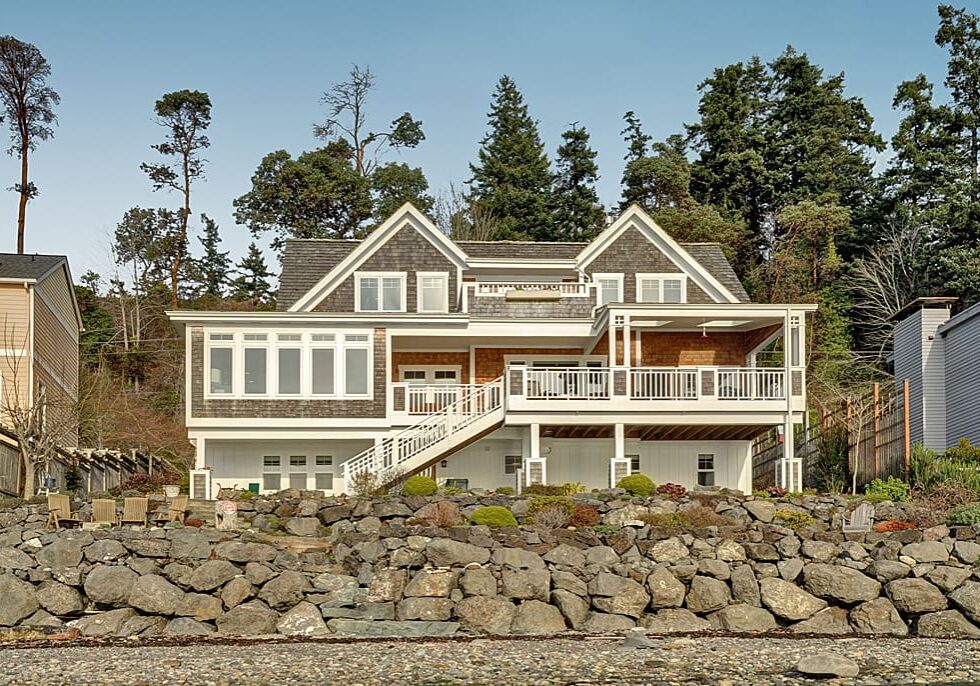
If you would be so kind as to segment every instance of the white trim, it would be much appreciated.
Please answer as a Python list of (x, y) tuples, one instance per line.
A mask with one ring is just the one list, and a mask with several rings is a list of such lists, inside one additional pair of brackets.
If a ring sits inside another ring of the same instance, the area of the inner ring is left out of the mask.
[(418, 232), (443, 253), (461, 270), (467, 267), (467, 257), (463, 251), (437, 228), (429, 219), (410, 203), (406, 203), (376, 229), (350, 253), (327, 273), (320, 281), (289, 308), (290, 313), (311, 310), (328, 295), (400, 230), (409, 227)]
[[(591, 275), (592, 281), (595, 285), (596, 295), (596, 306), (599, 307), (604, 305), (620, 303), (624, 302), (624, 273), (600, 273), (598, 272)], [(600, 282), (604, 280), (612, 280), (617, 281), (618, 295), (618, 299), (607, 303), (601, 303), (602, 289)]]
[(25, 288), (27, 288), (29, 293), (29, 322), (28, 333), (29, 347), (28, 382), (28, 408), (34, 407), (34, 375), (35, 345), (35, 295), (36, 287), (25, 283)]
[[(407, 312), (407, 272), (401, 271), (382, 271), (380, 272), (355, 272), (354, 277), (354, 311), (361, 313), (376, 313)], [(393, 278), (399, 279), (400, 283), (399, 310), (387, 310), (383, 308), (384, 298), (383, 280)], [(377, 279), (378, 310), (363, 310), (361, 302), (361, 283), (367, 279)]]
[[(677, 304), (685, 304), (687, 301), (687, 275), (683, 273), (635, 273), (635, 299), (636, 303)], [(680, 281), (680, 301), (677, 303), (665, 303), (663, 299), (664, 291), (664, 280)], [(653, 280), (658, 282), (658, 300), (652, 301), (642, 299), (642, 280)]]
[[(446, 313), (450, 310), (449, 291), (449, 272), (444, 272), (421, 271), (416, 273), (416, 312), (424, 314), (437, 314)], [(422, 281), (427, 278), (441, 278), (443, 282), (442, 288), (443, 300), (443, 308), (435, 310), (427, 310), (423, 309), (423, 286)]]
[(461, 378), (462, 366), (449, 364), (428, 364), (416, 365), (410, 364), (408, 365), (398, 365), (398, 370), (399, 382), (405, 382), (404, 375), (404, 371), (424, 371), (426, 377), (423, 385), (438, 386), (434, 378), (434, 373), (438, 371), (451, 371), (456, 373), (455, 385), (462, 384)]
[(5, 349), (0, 349), (0, 356), (5, 357), (25, 357), (27, 354), (27, 350), (22, 348), (9, 348)]

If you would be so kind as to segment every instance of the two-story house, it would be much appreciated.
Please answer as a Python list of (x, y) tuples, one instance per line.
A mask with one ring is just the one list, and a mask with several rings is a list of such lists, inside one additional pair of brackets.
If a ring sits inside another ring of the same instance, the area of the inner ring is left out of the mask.
[[(183, 329), (186, 347), (186, 423), (198, 457), (195, 490), (203, 495), (211, 482), (266, 492), (291, 487), (350, 493), (353, 476), (366, 471), (383, 478), (423, 471), (483, 488), (538, 482), (580, 482), (590, 488), (606, 487), (630, 472), (644, 472), (656, 481), (751, 490), (750, 439), (777, 426), (789, 435), (805, 409), (804, 339), (807, 305), (752, 303), (717, 244), (678, 244), (638, 207), (630, 208), (591, 243), (453, 242), (411, 205), (406, 205), (364, 240), (290, 240), (284, 253), (277, 312), (170, 312), (171, 318)], [(798, 490), (800, 476), (791, 441), (786, 441), (778, 480)], [(756, 354), (782, 337), (789, 344), (780, 366), (757, 366)]]

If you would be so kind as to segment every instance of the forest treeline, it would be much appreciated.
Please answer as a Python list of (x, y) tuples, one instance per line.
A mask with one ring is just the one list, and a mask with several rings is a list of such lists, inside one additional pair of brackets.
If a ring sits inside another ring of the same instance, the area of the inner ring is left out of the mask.
[[(379, 127), (366, 114), (377, 81), (368, 67), (357, 67), (322, 95), (323, 121), (313, 128), (320, 145), (309, 151), (272, 151), (259, 161), (249, 186), (233, 202), (236, 231), (248, 230), (254, 240), (238, 261), (222, 248), (222, 228), (195, 202), (194, 189), (206, 180), (212, 102), (206, 92), (183, 90), (164, 94), (153, 107), (163, 135), (141, 166), (154, 190), (165, 193), (160, 208), (133, 207), (120, 218), (113, 237), (113, 274), (85, 274), (77, 288), (86, 328), (83, 344), (83, 443), (188, 453), (182, 421), (183, 347), (163, 313), (166, 308), (258, 309), (275, 307), (274, 275), (259, 245), (281, 252), (287, 238), (361, 238), (407, 200), (432, 216), (446, 233), (457, 239), (575, 241), (592, 239), (621, 209), (636, 202), (680, 242), (719, 241), (754, 300), (819, 303), (808, 338), (812, 391), (830, 396), (881, 371), (889, 340), (889, 316), (914, 297), (937, 294), (958, 296), (960, 308), (980, 300), (980, 20), (966, 10), (940, 4), (935, 42), (949, 53), (946, 74), (919, 75), (896, 85), (893, 107), (902, 115), (896, 133), (886, 141), (859, 95), (848, 90), (844, 73), (828, 73), (795, 47), (716, 68), (698, 85), (698, 116), (662, 140), (653, 139), (634, 110), (608, 125), (620, 127), (626, 150), (619, 202), (604, 207), (595, 189), (599, 170), (588, 130), (576, 123), (565, 129), (552, 152), (540, 135), (532, 104), (511, 77), (503, 75), (495, 86), (477, 159), (468, 166), (465, 185), (432, 192), (422, 168), (391, 160), (393, 150), (406, 159), (426, 141), (423, 123), (408, 112), (388, 114), (390, 123)], [(28, 177), (27, 158), (38, 142), (51, 138), (58, 95), (44, 84), (51, 70), (35, 47), (8, 36), (0, 38), (0, 112), (11, 127), (12, 152), (22, 160), (18, 230), (23, 236), (26, 204), (39, 193)], [(36, 102), (17, 101), (9, 83), (33, 83)], [(939, 79), (945, 87), (942, 99), (933, 91)]]

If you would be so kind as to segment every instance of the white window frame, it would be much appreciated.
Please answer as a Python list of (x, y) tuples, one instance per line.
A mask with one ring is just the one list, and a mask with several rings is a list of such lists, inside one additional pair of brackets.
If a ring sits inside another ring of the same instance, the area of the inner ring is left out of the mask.
[(399, 380), (406, 383), (405, 372), (410, 371), (414, 372), (421, 371), (425, 373), (425, 378), (418, 385), (437, 385), (435, 375), (436, 371), (448, 371), (456, 373), (456, 385), (462, 384), (462, 365), (398, 365)]
[[(449, 310), (449, 272), (416, 272), (416, 307), (418, 313), (447, 313)], [(443, 304), (442, 308), (433, 310), (427, 310), (423, 308), (423, 279), (427, 278), (438, 278), (442, 279), (442, 284)]]
[[(281, 332), (274, 335), (274, 342), (269, 346), (274, 359), (271, 362), (272, 374), (275, 378), (274, 396), (284, 398), (299, 398), (303, 396), (304, 384), (304, 372), (311, 371), (306, 359), (306, 353), (307, 347), (304, 343), (304, 334)], [(294, 393), (285, 393), (280, 390), (280, 367), (279, 360), (280, 350), (299, 350), (299, 390)], [(282, 340), (282, 336), (299, 336), (298, 340)]]
[[(238, 352), (239, 360), (241, 395), (245, 398), (267, 398), (273, 396), (272, 389), (273, 376), (278, 376), (272, 373), (270, 360), (271, 342), (273, 335), (268, 332), (247, 331), (241, 333), (239, 338), (240, 344)], [(247, 349), (257, 349), (265, 351), (265, 393), (246, 393), (245, 375), (246, 371), (245, 358)], [(249, 339), (248, 336), (264, 336), (264, 339)], [(278, 392), (278, 379), (275, 378), (275, 388)], [(276, 363), (276, 373), (279, 367)]]
[[(681, 273), (637, 273), (635, 276), (635, 298), (637, 303), (650, 302), (660, 304), (685, 304), (687, 301), (687, 278), (685, 274)], [(679, 303), (665, 303), (663, 298), (664, 290), (664, 281), (680, 281), (681, 298)], [(647, 301), (642, 299), (643, 281), (658, 281), (658, 299), (654, 301)]]
[[(356, 312), (375, 312), (379, 313), (390, 312), (407, 312), (407, 272), (355, 272), (354, 304)], [(383, 306), (383, 278), (399, 278), (401, 288), (399, 309), (395, 310), (386, 310)], [(378, 309), (374, 310), (364, 310), (361, 305), (361, 282), (366, 279), (378, 279)]]
[[(716, 453), (702, 452), (698, 452), (696, 459), (696, 475), (695, 484), (699, 487), (710, 488), (717, 487), (717, 457)], [(700, 476), (702, 473), (706, 474), (710, 473), (712, 476), (712, 485), (702, 485), (700, 482)], [(710, 457), (712, 461), (712, 465), (711, 469), (702, 469), (700, 465), (702, 457)]]
[[(230, 398), (235, 397), (236, 381), (236, 354), (237, 350), (235, 333), (232, 331), (217, 330), (213, 331), (205, 331), (204, 376), (204, 390), (206, 398)], [(228, 394), (220, 392), (216, 393), (212, 391), (211, 374), (212, 370), (211, 355), (212, 349), (229, 349), (231, 353), (231, 368), (230, 372), (231, 382), (231, 390)], [(219, 340), (212, 341), (212, 336), (231, 336), (231, 339)]]
[[(334, 457), (331, 455), (315, 455), (313, 467), (314, 486), (314, 490), (325, 490), (334, 491), (333, 482), (335, 477), (334, 466)], [(329, 475), (331, 479), (331, 487), (328, 489), (319, 487), (316, 480), (320, 475)], [(329, 460), (329, 464), (318, 464), (321, 459)]]
[(606, 305), (609, 303), (600, 303), (602, 290), (600, 281), (608, 280), (617, 281), (617, 286), (618, 296), (617, 300), (610, 302), (621, 303), (624, 301), (624, 273), (593, 273), (591, 277), (596, 289), (596, 306)]
[[(278, 490), (282, 490), (282, 459), (281, 455), (262, 455), (262, 478), (260, 484), (261, 490), (265, 492), (277, 492)], [(265, 474), (274, 474), (279, 476), (279, 489), (269, 489), (265, 488)], [(266, 465), (265, 461), (270, 458), (275, 458), (279, 462), (274, 465)]]
[[(523, 461), (524, 459), (522, 455), (504, 455), (504, 476), (511, 476), (516, 474), (517, 470), (523, 469)], [(508, 465), (508, 461), (510, 461), (511, 465)]]

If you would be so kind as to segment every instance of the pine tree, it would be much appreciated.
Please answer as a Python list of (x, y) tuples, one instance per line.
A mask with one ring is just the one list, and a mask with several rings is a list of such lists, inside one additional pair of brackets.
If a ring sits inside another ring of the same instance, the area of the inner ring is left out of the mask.
[(232, 265), (228, 251), (220, 251), (221, 240), (217, 223), (203, 212), (200, 217), (204, 227), (204, 235), (198, 239), (204, 251), (201, 258), (193, 260), (193, 272), (191, 281), (195, 288), (198, 297), (209, 296), (219, 298), (223, 297), (225, 288), (229, 280), (229, 273)]
[(585, 129), (574, 124), (571, 128), (562, 134), (563, 144), (558, 148), (556, 163), (557, 170), (554, 189), (555, 217), (554, 222), (556, 239), (566, 241), (591, 240), (605, 227), (605, 214), (595, 188), (598, 177), (597, 154), (589, 145), (590, 137)]
[(537, 124), (530, 116), (523, 97), (514, 81), (505, 74), (498, 82), (488, 116), (489, 130), (480, 143), (479, 165), (469, 165), (473, 176), (469, 183), (475, 200), (486, 208), (497, 220), (495, 240), (554, 240), (550, 192), (552, 180), (549, 161), (539, 134)]
[(624, 158), (627, 163), (637, 160), (646, 156), (647, 150), (647, 146), (651, 137), (643, 133), (641, 123), (633, 110), (626, 112), (623, 118), (626, 123), (626, 127), (620, 132), (627, 144), (627, 153)]
[(237, 263), (235, 271), (237, 275), (229, 284), (231, 297), (237, 300), (250, 302), (256, 306), (270, 303), (274, 294), (269, 279), (273, 275), (268, 269), (265, 259), (257, 245), (253, 241), (249, 246), (247, 254)]

